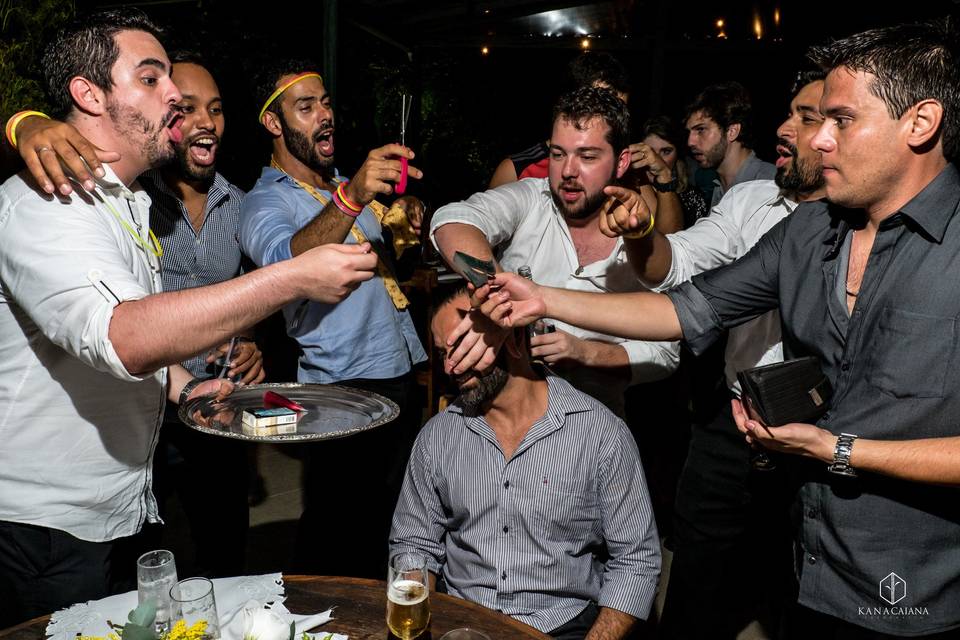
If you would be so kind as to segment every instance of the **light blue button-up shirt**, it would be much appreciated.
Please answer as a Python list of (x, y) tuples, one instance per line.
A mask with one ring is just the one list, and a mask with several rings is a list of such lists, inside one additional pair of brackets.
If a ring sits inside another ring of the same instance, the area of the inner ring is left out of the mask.
[[(407, 373), (411, 365), (427, 359), (407, 310), (401, 311), (395, 307), (380, 277), (376, 275), (371, 280), (364, 282), (342, 302), (334, 305), (308, 301), (296, 301), (283, 309), (288, 334), (298, 342), (302, 350), (298, 374), (299, 382), (330, 383), (352, 379), (384, 379), (397, 377)], [(259, 267), (291, 258), (290, 241), (293, 235), (315, 218), (322, 207), (314, 197), (296, 184), (290, 177), (271, 167), (265, 167), (259, 180), (243, 201), (241, 208), (240, 236), (243, 250)], [(355, 221), (380, 257), (388, 254), (378, 220), (369, 208), (365, 208)], [(356, 241), (349, 233), (343, 243), (352, 244)], [(331, 193), (320, 190), (321, 194), (329, 198)]]

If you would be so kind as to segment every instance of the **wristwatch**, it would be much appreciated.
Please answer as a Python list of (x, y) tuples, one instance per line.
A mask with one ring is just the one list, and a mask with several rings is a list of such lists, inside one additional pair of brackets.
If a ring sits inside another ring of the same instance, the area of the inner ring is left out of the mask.
[(837, 440), (835, 448), (833, 462), (826, 468), (829, 472), (850, 477), (857, 477), (857, 473), (850, 464), (850, 458), (854, 441), (859, 436), (845, 433), (841, 433)]
[(672, 192), (676, 192), (678, 184), (678, 180), (676, 177), (672, 177), (670, 181), (666, 183), (659, 183), (655, 180), (650, 183), (656, 191), (663, 193)]
[(180, 393), (178, 405), (183, 405), (189, 396), (197, 386), (206, 381), (206, 378), (193, 378), (185, 384)]

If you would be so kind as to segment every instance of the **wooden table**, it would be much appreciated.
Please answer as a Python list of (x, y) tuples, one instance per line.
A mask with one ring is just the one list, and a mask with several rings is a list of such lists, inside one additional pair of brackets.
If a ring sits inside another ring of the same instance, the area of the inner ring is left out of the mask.
[[(318, 612), (335, 605), (334, 619), (316, 630), (344, 633), (352, 640), (386, 640), (393, 637), (388, 632), (385, 621), (386, 601), (386, 582), (353, 578), (304, 576), (284, 576), (286, 606), (293, 613), (307, 614)], [(446, 632), (456, 628), (469, 627), (483, 631), (493, 640), (522, 639), (549, 640), (548, 636), (503, 614), (463, 600), (442, 594), (431, 594), (431, 629), (417, 640), (438, 640)], [(50, 616), (44, 616), (0, 632), (0, 640), (42, 640)]]

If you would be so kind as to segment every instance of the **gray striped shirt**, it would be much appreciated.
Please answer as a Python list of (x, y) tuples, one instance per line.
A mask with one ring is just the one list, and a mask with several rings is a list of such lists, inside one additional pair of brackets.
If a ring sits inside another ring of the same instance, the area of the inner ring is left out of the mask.
[[(192, 227), (185, 205), (164, 182), (160, 170), (151, 170), (138, 179), (153, 201), (150, 212), (151, 227), (163, 247), (162, 266), (163, 287), (165, 291), (173, 291), (219, 283), (231, 279), (241, 272), (241, 251), (239, 239), (239, 211), (244, 192), (216, 173), (208, 193), (203, 224), (198, 232)], [(206, 352), (181, 363), (195, 376), (204, 377), (214, 374), (213, 366), (206, 363)]]
[(427, 553), (432, 571), (442, 575), (451, 594), (502, 612), (547, 633), (578, 615), (592, 601), (645, 620), (653, 601), (660, 570), (659, 542), (636, 444), (623, 422), (599, 402), (576, 390), (559, 377), (549, 377), (548, 410), (528, 431), (513, 456), (506, 460), (492, 428), (482, 416), (467, 415), (457, 402), (430, 420), (420, 432), (413, 450), (393, 521), (391, 552), (414, 549)]

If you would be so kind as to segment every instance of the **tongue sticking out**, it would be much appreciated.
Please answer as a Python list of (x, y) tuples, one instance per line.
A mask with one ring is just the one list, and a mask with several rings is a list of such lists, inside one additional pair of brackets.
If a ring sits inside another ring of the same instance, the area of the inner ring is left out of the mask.
[(171, 140), (174, 144), (179, 144), (183, 139), (183, 134), (179, 127), (180, 123), (180, 119), (178, 117), (168, 128), (169, 132), (169, 136)]

